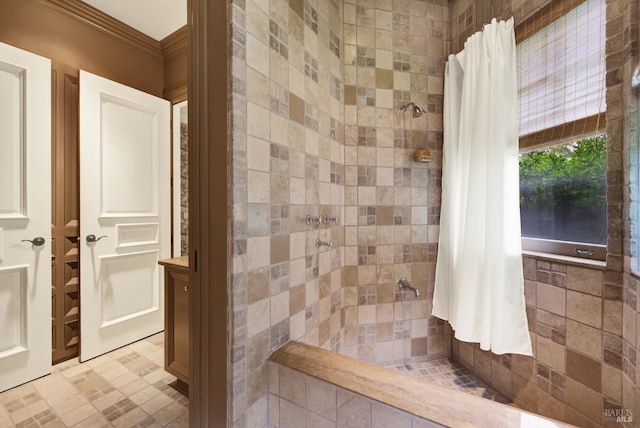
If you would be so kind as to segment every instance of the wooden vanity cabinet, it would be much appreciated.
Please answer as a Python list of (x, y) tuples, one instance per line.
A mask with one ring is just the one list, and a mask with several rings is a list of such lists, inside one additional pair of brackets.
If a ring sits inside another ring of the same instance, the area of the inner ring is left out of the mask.
[(189, 279), (188, 256), (183, 256), (159, 261), (159, 264), (164, 266), (165, 274), (165, 370), (177, 377), (176, 389), (183, 390), (186, 394), (188, 390), (189, 368)]

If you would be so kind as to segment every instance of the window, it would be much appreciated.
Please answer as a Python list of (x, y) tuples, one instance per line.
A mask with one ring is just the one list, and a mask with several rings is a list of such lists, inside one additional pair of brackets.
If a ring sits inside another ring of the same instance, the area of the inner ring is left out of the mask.
[(568, 253), (574, 256), (591, 256), (591, 258), (603, 258), (606, 241), (606, 156), (605, 137), (601, 135), (520, 154), (520, 191), (522, 234), (523, 238), (529, 238), (526, 243), (528, 248), (544, 252)]
[[(521, 210), (523, 249), (604, 260), (606, 244), (606, 149), (604, 132), (605, 124), (605, 0), (587, 0), (542, 28), (540, 23), (550, 21), (549, 16), (562, 8), (543, 10), (531, 19), (540, 21), (531, 25), (529, 21), (515, 31), (533, 33), (519, 38), (517, 49), (517, 66), (519, 77), (520, 170)], [(535, 33), (529, 30), (533, 27), (540, 27)]]

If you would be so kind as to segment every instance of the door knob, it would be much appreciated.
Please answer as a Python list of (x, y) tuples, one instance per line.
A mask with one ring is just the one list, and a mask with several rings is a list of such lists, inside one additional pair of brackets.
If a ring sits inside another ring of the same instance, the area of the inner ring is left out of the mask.
[(98, 237), (95, 236), (97, 235), (91, 234), (90, 234), (86, 236), (86, 242), (90, 244), (93, 243), (94, 243), (102, 239), (107, 237), (106, 235)]
[(40, 246), (44, 245), (45, 241), (45, 238), (41, 237), (35, 237), (33, 240), (25, 239), (20, 242), (28, 242), (32, 243), (32, 245), (36, 246)]

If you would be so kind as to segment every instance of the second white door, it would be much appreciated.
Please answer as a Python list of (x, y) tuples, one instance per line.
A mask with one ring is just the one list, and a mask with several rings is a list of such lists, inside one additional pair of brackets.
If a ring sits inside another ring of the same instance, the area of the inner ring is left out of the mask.
[(85, 361), (163, 330), (164, 305), (162, 272), (157, 263), (159, 259), (170, 257), (170, 105), (167, 101), (81, 70), (80, 75), (80, 227), (81, 341), (80, 360)]

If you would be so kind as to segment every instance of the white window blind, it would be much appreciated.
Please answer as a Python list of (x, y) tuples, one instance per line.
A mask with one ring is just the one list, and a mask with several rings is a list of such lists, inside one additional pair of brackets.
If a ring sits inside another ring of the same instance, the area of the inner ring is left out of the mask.
[(605, 90), (605, 0), (587, 0), (519, 44), (517, 48), (517, 59), (521, 147), (523, 139), (528, 140), (525, 147), (566, 140), (573, 137), (590, 134), (604, 128), (604, 113), (606, 109)]

